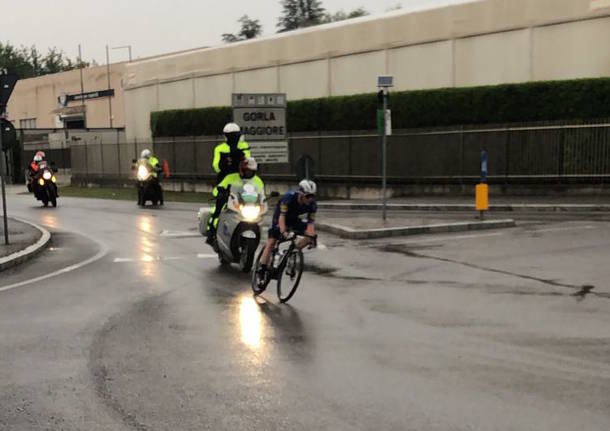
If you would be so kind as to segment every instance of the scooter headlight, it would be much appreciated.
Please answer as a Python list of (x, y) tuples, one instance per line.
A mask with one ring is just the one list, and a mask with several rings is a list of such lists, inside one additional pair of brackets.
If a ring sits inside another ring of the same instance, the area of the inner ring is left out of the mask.
[(260, 215), (261, 209), (259, 205), (245, 205), (241, 207), (241, 215), (248, 221), (252, 221), (256, 220), (259, 216)]
[(47, 171), (44, 171), (43, 176), (44, 180), (48, 181), (51, 180), (52, 176), (51, 172)]
[(138, 180), (143, 181), (147, 180), (150, 175), (150, 173), (146, 167), (142, 165), (138, 166), (137, 175)]

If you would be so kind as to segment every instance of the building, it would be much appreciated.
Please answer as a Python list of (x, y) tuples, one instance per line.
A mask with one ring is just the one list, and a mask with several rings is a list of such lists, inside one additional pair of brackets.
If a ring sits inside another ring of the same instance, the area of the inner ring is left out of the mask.
[(127, 63), (110, 64), (110, 74), (105, 66), (90, 67), (82, 69), (82, 92), (81, 88), (81, 70), (75, 70), (33, 78), (18, 81), (7, 107), (8, 117), (17, 128), (27, 129), (40, 128), (50, 129), (61, 128), (125, 128), (124, 101), (122, 86), (122, 78)]
[[(374, 92), (378, 75), (394, 75), (395, 90), (411, 90), (610, 76), (610, 51), (606, 48), (610, 35), (610, 0), (456, 0), (443, 7), (417, 11), (402, 10), (299, 30), (211, 48), (203, 48), (111, 65), (109, 87), (106, 66), (83, 69), (83, 90), (87, 100), (81, 101), (80, 74), (78, 70), (24, 80), (18, 83), (8, 106), (9, 117), (17, 127), (55, 128), (60, 127), (125, 127), (128, 141), (150, 142), (150, 112), (162, 110), (230, 105), (232, 92), (285, 92), (289, 100)], [(109, 97), (105, 92), (109, 89), (115, 93)]]

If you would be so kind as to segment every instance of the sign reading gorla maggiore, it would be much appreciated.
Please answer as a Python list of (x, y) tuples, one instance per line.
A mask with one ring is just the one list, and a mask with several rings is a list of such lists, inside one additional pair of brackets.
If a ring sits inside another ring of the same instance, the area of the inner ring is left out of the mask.
[(286, 137), (286, 94), (267, 93), (255, 94), (251, 93), (241, 94), (233, 94), (232, 100), (233, 114), (234, 121), (241, 127), (244, 138), (250, 144), (252, 156), (260, 163), (288, 163), (288, 145)]

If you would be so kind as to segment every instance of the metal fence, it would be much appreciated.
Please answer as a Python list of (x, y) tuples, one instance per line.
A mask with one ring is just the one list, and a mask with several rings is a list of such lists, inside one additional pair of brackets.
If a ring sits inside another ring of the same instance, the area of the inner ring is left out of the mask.
[[(396, 130), (388, 139), (388, 180), (395, 183), (424, 182), (434, 183), (473, 182), (478, 178), (480, 151), (487, 150), (489, 158), (489, 182), (593, 181), (599, 182), (610, 176), (610, 121), (594, 124), (566, 124), (505, 126), (443, 130)], [(150, 148), (162, 159), (167, 159), (174, 178), (200, 180), (214, 178), (211, 164), (214, 147), (221, 137), (168, 138), (156, 139), (151, 142), (124, 142), (118, 138), (71, 142), (71, 157), (72, 175), (81, 178), (107, 180), (129, 177), (131, 161), (144, 148)], [(348, 132), (293, 133), (289, 137), (289, 164), (262, 164), (259, 173), (269, 179), (294, 179), (294, 162), (304, 155), (311, 156), (316, 179), (332, 182), (375, 183), (380, 179), (381, 165), (380, 136), (370, 131), (352, 131)]]

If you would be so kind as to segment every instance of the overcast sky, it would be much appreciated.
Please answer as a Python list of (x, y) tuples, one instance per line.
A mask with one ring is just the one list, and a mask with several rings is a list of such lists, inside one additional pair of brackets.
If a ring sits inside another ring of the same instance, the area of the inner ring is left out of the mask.
[[(56, 46), (74, 59), (78, 56), (78, 43), (82, 45), (84, 60), (94, 59), (101, 64), (105, 64), (105, 46), (132, 45), (133, 59), (205, 46), (220, 45), (222, 33), (235, 33), (240, 29), (236, 19), (245, 14), (262, 22), (264, 35), (275, 34), (277, 19), (281, 11), (280, 0), (70, 0), (23, 0), (13, 1), (8, 14), (5, 6), (10, 0), (0, 0), (0, 5), (4, 8), (0, 30), (0, 41), (16, 45), (35, 46), (45, 52), (50, 47)], [(403, 5), (403, 10), (464, 1), (460, 0), (323, 0), (322, 5), (331, 13), (341, 10), (349, 11), (362, 6), (376, 16), (399, 4)], [(127, 60), (128, 54), (126, 49), (110, 51), (110, 62)]]

